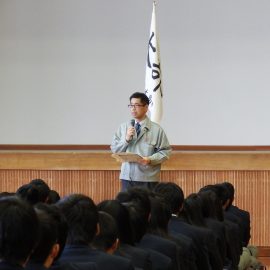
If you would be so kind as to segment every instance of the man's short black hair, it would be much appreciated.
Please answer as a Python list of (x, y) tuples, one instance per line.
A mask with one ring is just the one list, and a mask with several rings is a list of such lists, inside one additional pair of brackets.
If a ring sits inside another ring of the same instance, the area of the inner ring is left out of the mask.
[(40, 224), (39, 229), (40, 227), (38, 242), (37, 246), (35, 247), (34, 251), (31, 255), (30, 262), (38, 263), (39, 264), (43, 265), (46, 261), (46, 260), (49, 255), (55, 243), (56, 245), (58, 238), (58, 232), (57, 223), (50, 215), (45, 212), (38, 210), (36, 210), (36, 211)]
[(85, 195), (81, 194), (72, 194), (57, 202), (56, 204), (64, 215), (68, 223), (68, 231), (67, 244), (78, 244), (89, 245), (92, 241), (96, 233), (98, 221), (99, 220), (97, 207), (91, 198)]
[(54, 204), (53, 204), (40, 203), (35, 205), (35, 210), (46, 213), (48, 215), (53, 219), (56, 224), (57, 232), (57, 244), (58, 242), (60, 248), (57, 257), (53, 260), (56, 261), (60, 257), (63, 250), (65, 246), (66, 241), (68, 232), (68, 225), (65, 217), (58, 207)]
[(15, 196), (14, 197), (10, 196), (11, 197), (4, 197), (0, 199), (0, 259), (8, 262), (12, 264), (18, 264), (22, 266), (26, 261), (34, 248), (36, 244), (38, 235), (39, 223), (37, 216), (32, 206), (19, 198)]
[(168, 204), (172, 213), (177, 214), (182, 206), (184, 201), (184, 195), (183, 191), (180, 186), (172, 182), (168, 182), (164, 183), (165, 182), (160, 182), (159, 184), (155, 186), (154, 191), (162, 196), (167, 204)]
[(92, 244), (94, 247), (105, 252), (109, 249), (112, 248), (118, 237), (118, 231), (116, 222), (114, 218), (109, 214), (105, 212), (101, 211), (99, 211), (99, 217), (100, 233), (94, 237)]
[(145, 93), (140, 92), (136, 92), (132, 94), (129, 99), (131, 103), (131, 99), (133, 98), (137, 98), (140, 99), (143, 104), (145, 105), (149, 105), (150, 103), (149, 99)]
[(129, 214), (128, 209), (117, 200), (104, 200), (97, 205), (98, 210), (101, 211), (105, 212), (111, 215), (115, 220), (117, 225), (118, 231), (118, 237), (121, 243), (127, 244), (134, 245), (133, 236), (131, 232), (132, 231), (131, 227)]

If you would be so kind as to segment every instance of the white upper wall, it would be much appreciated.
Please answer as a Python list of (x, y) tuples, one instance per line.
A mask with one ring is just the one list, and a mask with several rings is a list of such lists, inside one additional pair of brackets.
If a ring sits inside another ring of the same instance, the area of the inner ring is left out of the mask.
[[(152, 1), (140, 0), (133, 1), (129, 0), (56, 0), (52, 1), (36, 0), (0, 0), (0, 125), (1, 129), (0, 144), (110, 144), (112, 136), (120, 123), (130, 118), (127, 106), (131, 94), (136, 91), (144, 91), (145, 66), (152, 8)], [(269, 119), (270, 81), (270, 0), (157, 0), (157, 25), (160, 43), (164, 99), (164, 114), (162, 124), (172, 144), (187, 145), (269, 145), (270, 131)]]

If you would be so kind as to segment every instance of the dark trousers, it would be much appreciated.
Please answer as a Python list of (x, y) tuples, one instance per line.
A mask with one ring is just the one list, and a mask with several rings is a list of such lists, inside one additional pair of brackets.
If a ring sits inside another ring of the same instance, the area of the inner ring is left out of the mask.
[(134, 181), (130, 181), (121, 179), (122, 186), (121, 187), (121, 191), (126, 191), (130, 188), (135, 186), (139, 187), (143, 187), (149, 189), (149, 190), (153, 190), (153, 188), (159, 183), (157, 182), (148, 182)]

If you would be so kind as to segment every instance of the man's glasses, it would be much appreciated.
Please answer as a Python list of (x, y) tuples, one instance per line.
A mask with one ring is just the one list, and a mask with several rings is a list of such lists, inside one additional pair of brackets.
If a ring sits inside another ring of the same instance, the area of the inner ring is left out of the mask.
[(129, 103), (128, 108), (133, 109), (133, 108), (137, 109), (138, 108), (143, 107), (146, 105), (136, 104), (130, 104)]

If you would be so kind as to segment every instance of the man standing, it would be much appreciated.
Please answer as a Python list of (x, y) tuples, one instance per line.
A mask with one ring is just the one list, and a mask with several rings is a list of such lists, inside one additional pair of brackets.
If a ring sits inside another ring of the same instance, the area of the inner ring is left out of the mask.
[(157, 184), (160, 179), (160, 175), (161, 163), (169, 158), (171, 152), (171, 148), (165, 133), (161, 127), (156, 123), (151, 121), (147, 116), (149, 101), (148, 97), (144, 93), (136, 92), (130, 96), (130, 104), (127, 106), (130, 108), (133, 119), (129, 122), (121, 124), (114, 136), (111, 146), (112, 153), (128, 152), (137, 154), (143, 157), (137, 162), (126, 162), (122, 163), (120, 178), (122, 182), (122, 191), (126, 190), (130, 187), (135, 185), (144, 186), (151, 189)]

